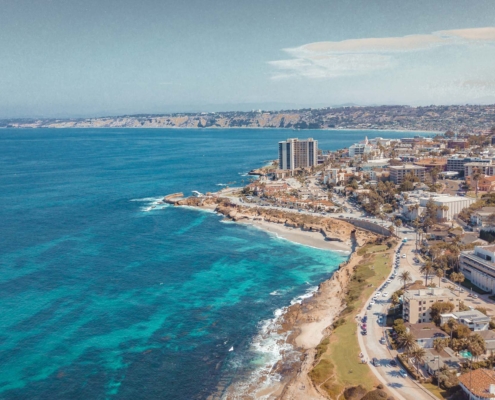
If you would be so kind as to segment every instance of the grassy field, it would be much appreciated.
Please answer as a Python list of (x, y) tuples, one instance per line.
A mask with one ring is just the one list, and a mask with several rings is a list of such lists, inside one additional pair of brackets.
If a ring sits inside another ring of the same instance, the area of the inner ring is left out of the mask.
[(471, 281), (466, 278), (461, 284), (463, 286), (479, 294), (487, 294), (490, 292), (485, 291), (472, 283)]
[(437, 385), (430, 383), (423, 383), (422, 385), (429, 391), (434, 395), (440, 399), (447, 399), (451, 394), (447, 391), (438, 387)]
[(357, 337), (358, 331), (355, 317), (365, 304), (366, 299), (368, 299), (374, 290), (381, 285), (392, 269), (392, 260), (391, 251), (386, 251), (387, 247), (383, 245), (378, 246), (365, 246), (366, 252), (361, 254), (368, 254), (367, 258), (363, 258), (358, 265), (348, 288), (346, 299), (347, 306), (343, 313), (345, 322), (334, 330), (329, 339), (324, 339), (319, 347), (320, 360), (311, 373), (311, 377), (315, 385), (319, 385), (332, 398), (336, 398), (346, 387), (360, 384), (370, 390), (379, 383), (367, 364), (361, 364), (359, 356), (360, 350)]

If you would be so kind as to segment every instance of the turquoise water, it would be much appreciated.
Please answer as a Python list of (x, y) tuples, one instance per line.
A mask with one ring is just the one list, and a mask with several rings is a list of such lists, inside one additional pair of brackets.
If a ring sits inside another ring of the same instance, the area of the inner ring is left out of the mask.
[(460, 356), (464, 358), (470, 358), (472, 357), (472, 353), (471, 355), (470, 351), (466, 350), (463, 350), (459, 352)]
[[(218, 215), (184, 208), (154, 206), (157, 199), (174, 192), (213, 191), (230, 182), (240, 185), (248, 182), (247, 171), (277, 157), (277, 141), (287, 138), (288, 132), (281, 130), (81, 130), (0, 130), (0, 218), (1, 224), (0, 247), (0, 399), (204, 399), (221, 385), (238, 380), (277, 359), (277, 349), (271, 337), (260, 335), (276, 313), (332, 274), (345, 255), (292, 244), (250, 227), (222, 222)], [(320, 140), (321, 147), (331, 149), (347, 146), (367, 135), (397, 137), (406, 135), (398, 132), (303, 132)]]

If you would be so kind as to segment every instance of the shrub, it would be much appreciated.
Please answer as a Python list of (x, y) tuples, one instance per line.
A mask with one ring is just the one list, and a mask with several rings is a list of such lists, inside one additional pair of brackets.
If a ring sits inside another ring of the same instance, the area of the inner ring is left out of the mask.
[(344, 390), (344, 398), (347, 400), (360, 400), (367, 392), (366, 387), (365, 389), (362, 385), (358, 385), (358, 386), (349, 387)]
[(337, 329), (338, 327), (342, 325), (346, 322), (345, 318), (342, 318), (342, 317), (337, 320), (333, 322), (332, 327), (333, 329)]
[(380, 389), (376, 389), (365, 394), (367, 395), (363, 396), (361, 400), (386, 400), (388, 396), (386, 392), (384, 390)]
[(315, 359), (318, 360), (321, 356), (321, 355), (325, 353), (328, 347), (329, 343), (329, 339), (330, 338), (326, 337), (318, 344), (316, 348), (317, 352)]

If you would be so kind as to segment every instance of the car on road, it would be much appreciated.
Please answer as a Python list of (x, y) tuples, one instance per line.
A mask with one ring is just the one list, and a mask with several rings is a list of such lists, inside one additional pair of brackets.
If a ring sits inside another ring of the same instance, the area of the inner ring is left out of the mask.
[(405, 378), (407, 377), (407, 375), (406, 371), (401, 369), (402, 370), (399, 370), (400, 377), (401, 376)]

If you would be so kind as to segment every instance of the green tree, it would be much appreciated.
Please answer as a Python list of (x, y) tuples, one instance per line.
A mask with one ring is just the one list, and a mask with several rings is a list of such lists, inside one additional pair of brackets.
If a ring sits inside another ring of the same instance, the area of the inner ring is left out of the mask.
[(397, 341), (398, 348), (404, 350), (405, 353), (408, 354), (417, 346), (416, 341), (414, 337), (411, 333), (405, 332), (398, 336)]
[(436, 302), (431, 305), (430, 310), (430, 314), (433, 321), (438, 325), (440, 322), (440, 315), (443, 314), (449, 313), (453, 311), (455, 307), (453, 303), (449, 302)]
[(434, 270), (433, 265), (430, 261), (426, 261), (420, 268), (419, 270), (425, 277), (425, 286), (429, 285), (428, 284), (428, 280), (430, 274), (431, 275), (432, 274)]
[(426, 352), (424, 348), (417, 346), (415, 346), (410, 353), (410, 355), (414, 361), (418, 375), (419, 375), (419, 364), (423, 363), (426, 355)]
[(412, 281), (411, 273), (408, 271), (403, 271), (399, 276), (399, 282), (400, 280), (403, 284), (403, 289), (405, 290), (407, 283)]

